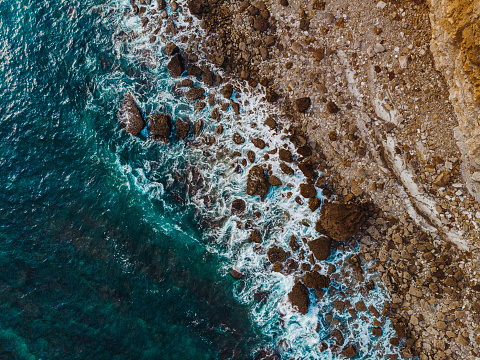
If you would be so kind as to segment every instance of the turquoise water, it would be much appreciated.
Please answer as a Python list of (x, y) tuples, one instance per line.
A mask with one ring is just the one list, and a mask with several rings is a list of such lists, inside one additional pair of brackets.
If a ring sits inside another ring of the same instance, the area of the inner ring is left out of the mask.
[[(123, 93), (119, 88), (130, 88), (147, 97), (158, 89), (149, 85), (145, 66), (118, 50), (119, 36), (114, 36), (119, 15), (100, 0), (68, 0), (11, 1), (0, 0), (0, 350), (0, 359), (188, 359), (245, 358), (260, 341), (259, 333), (249, 316), (249, 308), (234, 299), (233, 280), (221, 274), (218, 256), (207, 253), (194, 209), (175, 202), (172, 190), (164, 191), (162, 184), (169, 184), (169, 166), (183, 161), (164, 154), (161, 146), (148, 145), (119, 131), (115, 115)], [(147, 160), (160, 162), (162, 171), (144, 173), (144, 178), (156, 176), (155, 182), (139, 183), (139, 171)]]

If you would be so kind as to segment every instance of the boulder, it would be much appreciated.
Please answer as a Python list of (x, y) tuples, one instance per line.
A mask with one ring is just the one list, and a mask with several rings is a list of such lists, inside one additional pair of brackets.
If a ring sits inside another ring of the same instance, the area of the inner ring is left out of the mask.
[(344, 241), (356, 233), (357, 233), (360, 227), (364, 222), (366, 218), (365, 206), (354, 204), (338, 204), (324, 203), (321, 209), (320, 218), (316, 224), (316, 230), (321, 233), (332, 238), (334, 241)]
[(275, 120), (272, 115), (269, 115), (265, 121), (264, 124), (270, 128), (271, 130), (275, 130), (277, 126), (277, 122)]
[(316, 260), (320, 260), (321, 261), (325, 260), (330, 256), (331, 248), (331, 242), (330, 238), (326, 237), (320, 237), (307, 243), (308, 246), (312, 252)]
[(190, 88), (185, 94), (186, 98), (190, 101), (194, 101), (199, 99), (204, 95), (205, 91), (203, 88)]
[(198, 77), (202, 75), (202, 69), (195, 65), (192, 65), (188, 68), (187, 73), (190, 76)]
[(273, 175), (268, 178), (268, 180), (269, 184), (273, 186), (281, 186), (282, 184), (281, 180), (276, 176)]
[(268, 192), (269, 188), (268, 178), (264, 171), (262, 167), (258, 165), (254, 165), (250, 170), (248, 174), (246, 188), (246, 193), (249, 195), (258, 195), (263, 198)]
[(330, 278), (324, 275), (322, 275), (315, 271), (311, 271), (313, 272), (307, 272), (305, 275), (303, 280), (306, 286), (312, 288), (317, 289), (321, 289), (326, 288), (329, 286), (330, 282)]
[(249, 237), (252, 242), (259, 243), (262, 241), (262, 237), (260, 231), (256, 229), (251, 232)]
[(146, 123), (144, 119), (140, 110), (136, 104), (134, 99), (131, 93), (127, 92), (122, 102), (119, 110), (117, 116), (119, 123), (121, 128), (125, 129), (128, 133), (135, 136), (139, 134), (141, 130), (145, 127)]
[(171, 134), (172, 124), (171, 120), (169, 115), (164, 114), (151, 114), (148, 119), (149, 124), (148, 126), (148, 130), (156, 140), (168, 141), (170, 134)]
[(265, 18), (260, 15), (255, 18), (253, 26), (255, 30), (262, 32), (266, 31), (269, 27), (269, 23)]
[(317, 192), (314, 185), (310, 184), (300, 184), (300, 193), (303, 197), (308, 198), (312, 198), (316, 197), (317, 193)]
[(224, 98), (229, 99), (232, 97), (233, 93), (233, 86), (232, 84), (228, 84), (224, 86), (221, 91)]
[(352, 357), (356, 356), (357, 352), (357, 351), (353, 345), (350, 345), (348, 346), (342, 350), (342, 355), (348, 358), (352, 358)]
[(188, 135), (190, 130), (190, 125), (189, 123), (178, 118), (177, 119), (175, 123), (176, 133), (177, 138), (181, 140), (185, 139)]
[(188, 8), (191, 14), (194, 15), (201, 15), (201, 14), (203, 10), (203, 4), (202, 0), (189, 0), (188, 3)]
[(299, 165), (298, 166), (306, 178), (311, 179), (315, 178), (315, 163), (311, 157), (310, 157), (299, 163)]
[(173, 56), (167, 65), (167, 70), (170, 74), (172, 77), (176, 78), (180, 76), (184, 71), (184, 68), (183, 59), (180, 54), (177, 53), (177, 54)]
[(246, 209), (246, 205), (244, 200), (242, 199), (237, 199), (232, 202), (231, 209), (232, 214), (237, 215), (243, 214), (244, 213)]
[(172, 42), (170, 42), (166, 44), (166, 45), (163, 49), (164, 52), (169, 56), (175, 55), (176, 54), (180, 51), (177, 45)]
[(310, 199), (308, 203), (309, 209), (313, 212), (317, 210), (320, 206), (321, 204), (321, 200), (316, 197), (314, 197)]
[(239, 145), (244, 143), (245, 142), (245, 138), (240, 135), (240, 134), (236, 132), (236, 133), (233, 134), (232, 138), (235, 144)]
[(291, 291), (288, 295), (289, 300), (294, 308), (301, 314), (307, 314), (309, 305), (310, 304), (308, 288), (302, 283), (299, 280), (293, 287)]
[(279, 151), (278, 150), (280, 160), (290, 163), (291, 162), (293, 162), (293, 158), (292, 154), (289, 150), (281, 148)]
[(272, 89), (271, 88), (267, 88), (266, 91), (266, 100), (270, 103), (274, 103), (279, 99), (279, 95)]
[(252, 138), (251, 141), (255, 147), (259, 148), (260, 149), (264, 149), (266, 145), (264, 141), (265, 140), (263, 140), (259, 138)]
[(284, 262), (286, 259), (286, 253), (283, 249), (276, 246), (277, 245), (272, 245), (267, 252), (267, 256), (269, 260), (272, 264), (278, 262)]
[(213, 86), (214, 80), (214, 73), (210, 70), (206, 68), (203, 70), (202, 77), (202, 81), (205, 85), (209, 86)]
[(304, 97), (302, 98), (296, 99), (295, 102), (297, 109), (297, 111), (301, 113), (305, 113), (309, 108), (311, 105), (311, 101), (310, 97)]
[(334, 329), (330, 334), (330, 337), (334, 339), (337, 345), (342, 346), (344, 342), (343, 334), (338, 329)]
[(294, 175), (294, 170), (287, 165), (283, 162), (281, 162), (280, 165), (281, 170), (286, 174), (289, 175)]

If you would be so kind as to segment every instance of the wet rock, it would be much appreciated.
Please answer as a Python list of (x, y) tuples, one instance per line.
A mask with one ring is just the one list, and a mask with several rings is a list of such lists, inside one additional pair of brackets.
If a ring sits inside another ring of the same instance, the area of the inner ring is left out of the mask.
[(297, 309), (300, 314), (307, 314), (309, 305), (310, 304), (308, 288), (302, 283), (298, 281), (293, 287), (291, 291), (288, 295), (289, 300), (294, 308)]
[(233, 93), (233, 86), (232, 84), (228, 84), (224, 86), (221, 91), (224, 98), (229, 99), (232, 97)]
[(202, 127), (203, 123), (201, 119), (199, 119), (195, 124), (194, 131), (196, 136), (198, 136), (200, 134)]
[(338, 329), (334, 329), (330, 334), (330, 337), (334, 339), (335, 339), (335, 341), (338, 346), (342, 346), (344, 342), (344, 339), (342, 334)]
[(281, 186), (282, 184), (281, 180), (276, 176), (273, 175), (269, 177), (268, 180), (270, 184), (270, 185), (275, 186)]
[(355, 304), (355, 310), (360, 312), (362, 311), (366, 311), (367, 309), (367, 308), (363, 301), (360, 301)]
[(156, 140), (164, 141), (167, 142), (171, 133), (172, 125), (171, 119), (168, 115), (164, 114), (153, 114), (149, 116), (148, 121), (149, 121), (148, 130)]
[(330, 282), (330, 278), (324, 275), (319, 274), (319, 273), (315, 271), (313, 272), (307, 272), (305, 275), (303, 280), (306, 286), (311, 288), (318, 289), (326, 288), (329, 286)]
[(250, 162), (250, 163), (254, 163), (255, 161), (255, 152), (254, 152), (250, 150), (248, 151), (247, 152), (247, 157)]
[(189, 79), (182, 79), (180, 83), (181, 86), (186, 87), (193, 87), (194, 83), (193, 80)]
[(262, 349), (258, 351), (256, 358), (255, 356), (255, 360), (279, 360), (282, 358), (281, 357), (277, 351), (273, 349), (265, 348)]
[(352, 345), (349, 345), (349, 346), (343, 349), (342, 351), (342, 355), (348, 358), (352, 358), (352, 357), (356, 356), (357, 352), (356, 348)]
[(284, 262), (286, 259), (286, 253), (283, 249), (276, 246), (277, 245), (272, 245), (267, 252), (267, 256), (269, 260), (272, 264), (278, 262)]
[(315, 258), (316, 259), (320, 261), (326, 260), (330, 255), (331, 251), (331, 242), (330, 238), (326, 237), (321, 237), (314, 240), (308, 242), (307, 244), (309, 248), (312, 252)]
[(300, 249), (300, 248), (299, 244), (298, 244), (295, 236), (293, 234), (290, 238), (289, 243), (290, 248), (294, 251), (296, 251)]
[(316, 224), (316, 230), (321, 233), (330, 237), (336, 241), (343, 241), (355, 234), (363, 223), (365, 221), (366, 215), (365, 209), (363, 205), (351, 204), (338, 204), (324, 203), (321, 209), (320, 218)]
[(238, 133), (234, 133), (232, 137), (233, 140), (235, 144), (239, 145), (244, 143), (245, 142), (245, 138), (244, 138)]
[(314, 185), (310, 184), (300, 184), (300, 193), (303, 197), (308, 198), (312, 198), (316, 197), (317, 193), (317, 192)]
[(184, 69), (183, 59), (180, 54), (177, 53), (177, 54), (172, 57), (170, 61), (167, 65), (167, 70), (170, 74), (172, 77), (176, 78), (180, 76), (183, 73)]
[(192, 65), (188, 68), (187, 73), (190, 76), (198, 77), (202, 75), (202, 71), (199, 67), (195, 65)]
[(205, 91), (203, 88), (191, 88), (185, 93), (186, 99), (190, 101), (194, 101), (199, 99), (204, 95)]
[(232, 214), (237, 215), (243, 214), (244, 213), (246, 209), (246, 205), (244, 200), (242, 199), (237, 199), (232, 202), (231, 209)]
[(179, 53), (180, 50), (177, 45), (172, 42), (169, 42), (163, 49), (164, 52), (169, 56), (175, 55), (175, 54)]
[(230, 271), (230, 275), (235, 279), (239, 279), (243, 276), (242, 273), (234, 269), (231, 269)]
[(140, 110), (136, 104), (134, 99), (131, 93), (127, 92), (122, 102), (119, 110), (117, 116), (119, 123), (121, 128), (125, 129), (128, 133), (135, 136), (139, 134), (144, 127), (145, 127), (146, 123)]
[(270, 103), (274, 103), (279, 99), (279, 95), (272, 89), (271, 88), (267, 88), (266, 91), (266, 100)]
[(297, 149), (297, 152), (299, 155), (307, 157), (312, 155), (312, 151), (310, 147), (308, 146), (302, 146)]
[(259, 230), (256, 229), (251, 232), (249, 237), (251, 241), (257, 243), (261, 243), (262, 239), (262, 238), (261, 234)]
[(320, 206), (321, 204), (321, 200), (315, 197), (313, 198), (311, 198), (308, 203), (309, 209), (313, 212), (317, 210)]
[(295, 102), (297, 109), (297, 111), (301, 113), (305, 113), (309, 108), (311, 105), (311, 99), (308, 97), (304, 97), (302, 98), (296, 99)]
[(302, 172), (306, 178), (311, 179), (315, 178), (315, 164), (312, 158), (307, 158), (298, 165), (299, 168)]
[(231, 105), (233, 110), (235, 114), (235, 115), (239, 115), (240, 113), (240, 105), (237, 103), (231, 100), (230, 101), (230, 105)]
[(205, 68), (202, 74), (202, 81), (205, 85), (209, 86), (213, 86), (214, 80), (214, 73), (210, 70)]
[(276, 129), (277, 125), (277, 123), (273, 117), (274, 116), (270, 116), (272, 115), (268, 116), (264, 123), (267, 126), (272, 130)]
[(266, 31), (269, 27), (269, 23), (265, 18), (261, 16), (257, 16), (254, 21), (254, 22), (253, 26), (255, 30), (262, 32)]
[(289, 150), (281, 148), (278, 153), (279, 153), (279, 156), (280, 160), (290, 163), (291, 162), (293, 162), (293, 158), (292, 154)]
[(289, 175), (294, 175), (294, 170), (288, 166), (288, 165), (283, 162), (281, 162), (280, 165), (281, 170), (286, 174)]
[(191, 14), (196, 15), (198, 15), (197, 16), (201, 14), (203, 10), (203, 2), (200, 0), (189, 0), (188, 3), (188, 8)]
[(258, 138), (252, 138), (251, 141), (255, 147), (259, 148), (260, 149), (264, 149), (266, 145), (264, 141), (262, 139)]
[(187, 122), (180, 119), (177, 119), (175, 123), (176, 133), (177, 138), (181, 140), (185, 139), (188, 135), (190, 130), (190, 124)]
[(159, 10), (163, 10), (165, 9), (167, 5), (165, 0), (157, 0), (158, 11)]
[(248, 174), (246, 187), (246, 191), (248, 195), (258, 195), (262, 197), (262, 198), (268, 193), (269, 187), (268, 179), (262, 167), (258, 165), (254, 165), (250, 170)]
[(334, 114), (332, 113), (337, 113), (339, 110), (338, 106), (333, 102), (331, 101), (326, 104), (326, 108), (329, 113)]
[(379, 327), (373, 327), (372, 330), (372, 334), (375, 336), (380, 337), (382, 334), (382, 329)]

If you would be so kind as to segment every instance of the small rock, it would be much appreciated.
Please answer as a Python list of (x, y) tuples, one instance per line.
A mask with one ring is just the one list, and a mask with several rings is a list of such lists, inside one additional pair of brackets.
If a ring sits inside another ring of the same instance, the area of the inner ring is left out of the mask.
[(222, 96), (223, 94), (224, 98), (229, 99), (232, 97), (233, 93), (233, 85), (231, 84), (226, 84), (222, 89)]
[(182, 79), (180, 83), (181, 86), (184, 87), (193, 87), (194, 83), (193, 80), (189, 79)]
[(444, 187), (450, 182), (451, 176), (451, 172), (447, 170), (440, 173), (433, 182), (433, 184), (440, 187)]
[(343, 349), (342, 351), (342, 355), (348, 358), (352, 358), (352, 357), (356, 356), (357, 352), (357, 351), (353, 345), (349, 345), (349, 346)]
[(279, 4), (285, 7), (289, 5), (288, 0), (279, 0)]
[(280, 165), (281, 170), (286, 174), (289, 175), (294, 175), (294, 170), (287, 165), (283, 162), (281, 162)]
[(269, 116), (268, 116), (264, 123), (267, 126), (272, 130), (276, 129), (277, 125), (277, 123), (271, 115)]
[(231, 269), (230, 271), (230, 275), (235, 279), (239, 279), (243, 276), (242, 273), (234, 269)]
[(317, 210), (320, 206), (321, 204), (321, 200), (316, 197), (314, 197), (310, 199), (308, 203), (309, 207), (309, 209), (313, 212)]
[(314, 60), (319, 61), (323, 60), (324, 56), (324, 48), (317, 48), (319, 49), (315, 49), (313, 53), (314, 57)]
[(272, 89), (271, 88), (267, 88), (266, 91), (266, 100), (270, 103), (274, 103), (279, 99), (279, 95)]
[(190, 130), (190, 125), (189, 123), (178, 118), (177, 119), (175, 123), (176, 133), (177, 138), (181, 140), (185, 139), (187, 137)]
[[(248, 151), (247, 152), (247, 157), (250, 162), (250, 163), (254, 163), (255, 161), (255, 152), (254, 152), (250, 150)], [(270, 178), (269, 179), (270, 181)]]
[(300, 193), (303, 197), (308, 198), (312, 198), (316, 197), (317, 193), (317, 192), (314, 185), (310, 184), (300, 184)]
[(268, 180), (270, 184), (270, 185), (275, 186), (281, 186), (282, 184), (281, 180), (276, 176), (272, 175), (273, 176), (270, 176)]
[(255, 147), (259, 148), (260, 149), (264, 149), (266, 145), (264, 141), (262, 139), (258, 138), (252, 138), (251, 141)]
[(201, 14), (203, 10), (203, 2), (200, 0), (189, 0), (188, 3), (188, 8), (191, 14), (193, 15), (197, 15), (197, 16)]
[(290, 238), (289, 243), (290, 248), (294, 251), (296, 251), (300, 249), (300, 247), (296, 240), (295, 236), (293, 234)]
[(171, 133), (172, 125), (171, 119), (168, 115), (164, 114), (153, 114), (149, 116), (148, 121), (149, 121), (148, 130), (156, 140), (167, 141)]
[(233, 134), (232, 138), (235, 144), (239, 145), (244, 143), (245, 142), (245, 138), (243, 138), (240, 134), (236, 132), (236, 133)]
[(250, 234), (250, 240), (253, 242), (257, 243), (261, 243), (262, 239), (261, 234), (259, 230), (255, 229)]
[(330, 101), (326, 104), (326, 108), (328, 112), (328, 113), (333, 114), (338, 112), (339, 110), (338, 106), (334, 103), (334, 102)]
[(307, 287), (312, 287), (310, 288), (319, 289), (326, 288), (329, 286), (330, 282), (330, 278), (324, 275), (322, 275), (317, 272), (307, 272), (304, 277), (304, 282)]
[(363, 301), (360, 301), (356, 303), (355, 306), (356, 311), (363, 311), (367, 310), (367, 308)]
[(296, 99), (295, 102), (297, 109), (297, 111), (301, 113), (305, 113), (309, 108), (311, 105), (311, 99), (308, 97), (304, 97), (302, 98)]
[(286, 162), (290, 162), (289, 163), (293, 161), (293, 157), (291, 152), (289, 150), (281, 148), (278, 152), (279, 154), (279, 159)]
[(164, 52), (169, 56), (175, 55), (176, 54), (180, 51), (177, 45), (172, 42), (169, 42), (163, 49)]
[(262, 167), (258, 165), (254, 165), (250, 170), (248, 174), (246, 188), (246, 193), (249, 195), (258, 195), (262, 197), (262, 198), (268, 193), (269, 187), (268, 179)]
[(378, 54), (379, 53), (381, 53), (385, 51), (386, 50), (384, 46), (382, 44), (378, 43), (376, 43), (374, 47), (374, 52)]
[(269, 23), (265, 18), (260, 15), (255, 18), (253, 26), (255, 30), (262, 32), (266, 31), (269, 27)]
[(375, 336), (380, 337), (382, 334), (382, 329), (379, 327), (373, 327), (372, 330), (372, 334)]
[(202, 71), (199, 67), (195, 65), (191, 65), (188, 69), (187, 74), (190, 76), (198, 77), (202, 75)]

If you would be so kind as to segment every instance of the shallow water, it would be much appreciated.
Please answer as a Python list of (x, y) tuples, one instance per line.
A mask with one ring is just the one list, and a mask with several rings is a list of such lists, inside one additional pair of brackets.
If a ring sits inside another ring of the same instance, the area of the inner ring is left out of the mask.
[[(12, 4), (0, 0), (0, 76), (1, 141), (0, 204), (0, 298), (0, 358), (190, 359), (250, 359), (259, 346), (276, 347), (285, 359), (340, 359), (330, 335), (332, 328), (327, 315), (337, 318), (346, 343), (356, 343), (361, 352), (359, 358), (376, 358), (383, 354), (393, 330), (387, 320), (382, 338), (371, 336), (372, 314), (352, 320), (347, 313), (337, 314), (332, 304), (342, 293), (353, 304), (360, 299), (381, 309), (388, 296), (374, 274), (365, 274), (379, 285), (366, 296), (360, 290), (360, 284), (337, 281), (321, 299), (312, 292), (310, 312), (300, 317), (285, 300), (299, 272), (273, 273), (264, 253), (274, 243), (286, 249), (292, 233), (299, 238), (317, 237), (313, 225), (319, 215), (296, 203), (299, 184), (306, 180), (297, 168), (294, 176), (282, 177), (283, 187), (270, 190), (265, 200), (245, 195), (246, 177), (251, 164), (242, 160), (251, 149), (259, 162), (269, 150), (285, 146), (294, 152), (294, 147), (281, 133), (275, 134), (262, 124), (266, 116), (276, 110), (263, 102), (260, 88), (254, 93), (242, 83), (233, 98), (242, 106), (239, 118), (231, 108), (222, 114), (223, 135), (216, 135), (214, 144), (206, 145), (203, 136), (162, 144), (148, 141), (146, 129), (138, 138), (119, 130), (115, 114), (126, 91), (132, 91), (143, 113), (167, 112), (172, 116), (204, 121), (203, 134), (211, 137), (220, 123), (210, 118), (211, 106), (196, 114), (165, 69), (167, 58), (160, 50), (164, 42), (149, 43), (153, 21), (145, 28), (129, 9), (129, 1), (43, 1), (33, 4), (23, 1)], [(180, 31), (173, 39), (201, 32), (195, 19), (190, 26), (182, 13), (174, 19)], [(335, 265), (337, 275), (351, 252), (335, 252), (320, 268), (325, 275), (329, 264)], [(231, 216), (230, 205), (236, 198), (245, 198), (247, 209), (245, 216)], [(247, 241), (252, 228), (260, 229), (264, 239), (260, 246)], [(250, 136), (264, 138), (269, 145), (260, 152), (250, 141)], [(272, 155), (264, 163), (279, 176), (278, 155)], [(234, 145), (230, 139), (236, 131), (246, 138), (244, 145)], [(241, 281), (235, 281), (227, 274), (232, 267), (244, 273)], [(254, 300), (259, 291), (268, 295), (262, 302)]]

